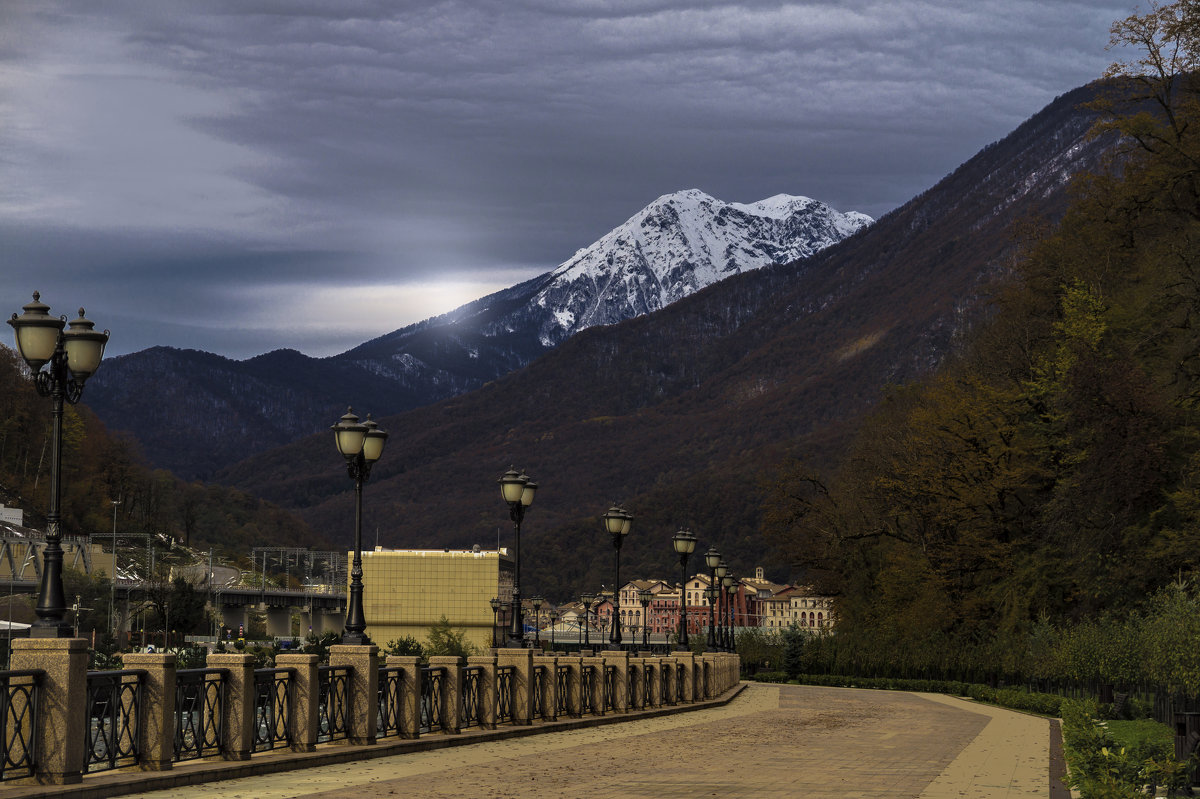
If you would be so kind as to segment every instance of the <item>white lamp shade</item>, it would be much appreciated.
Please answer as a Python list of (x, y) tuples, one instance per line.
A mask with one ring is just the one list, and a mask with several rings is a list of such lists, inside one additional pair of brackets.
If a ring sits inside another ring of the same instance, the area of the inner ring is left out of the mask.
[(625, 514), (620, 508), (614, 505), (604, 514), (602, 518), (604, 522), (606, 531), (611, 534), (617, 535), (622, 533), (625, 519)]
[(503, 501), (511, 505), (521, 501), (527, 479), (515, 470), (510, 468), (499, 480)]
[(721, 558), (721, 554), (714, 548), (710, 548), (705, 554), (705, 562), (709, 569), (714, 569), (719, 565)]
[(689, 531), (679, 530), (673, 538), (672, 542), (674, 549), (677, 554), (690, 554), (694, 552), (696, 545), (696, 537)]
[(66, 352), (68, 369), (78, 382), (82, 383), (96, 371), (102, 359), (105, 346), (109, 336), (108, 331), (100, 332), (94, 330), (94, 324), (84, 316), (84, 309), (80, 308), (78, 318), (70, 322), (69, 328), (64, 335), (64, 348)]
[(366, 430), (361, 449), (364, 460), (369, 463), (375, 462), (381, 457), (388, 435), (387, 433), (379, 429), (377, 424), (368, 417), (365, 423)]
[(347, 412), (338, 423), (331, 427), (335, 433), (335, 441), (338, 451), (347, 459), (355, 458), (362, 450), (368, 427), (360, 423), (358, 418), (349, 407)]
[(626, 536), (630, 531), (632, 519), (633, 518), (632, 514), (626, 511), (624, 513), (624, 517), (621, 533)]
[(14, 328), (16, 345), (19, 353), (33, 371), (37, 371), (52, 358), (57, 345), (58, 337), (65, 324), (64, 320), (48, 315), (49, 307), (40, 302), (40, 296), (36, 291), (33, 296), (33, 302), (22, 307), (23, 314), (19, 317), (14, 313), (8, 323)]
[(532, 504), (537, 487), (537, 483), (531, 480), (528, 480), (523, 487), (520, 500), (522, 505), (527, 506)]
[(724, 578), (728, 571), (728, 567), (722, 558), (718, 563), (715, 569), (715, 573), (718, 579)]

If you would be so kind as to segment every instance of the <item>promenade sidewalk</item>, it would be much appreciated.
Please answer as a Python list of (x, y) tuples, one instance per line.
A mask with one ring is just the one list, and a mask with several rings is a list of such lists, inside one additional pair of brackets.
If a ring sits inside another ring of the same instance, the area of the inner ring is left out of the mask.
[(459, 799), (516, 797), (658, 799), (751, 795), (757, 799), (827, 797), (918, 797), (926, 799), (1050, 797), (1050, 721), (939, 695), (798, 686), (752, 684), (728, 705), (676, 715), (402, 755), (141, 794), (146, 799), (281, 799), (285, 797)]

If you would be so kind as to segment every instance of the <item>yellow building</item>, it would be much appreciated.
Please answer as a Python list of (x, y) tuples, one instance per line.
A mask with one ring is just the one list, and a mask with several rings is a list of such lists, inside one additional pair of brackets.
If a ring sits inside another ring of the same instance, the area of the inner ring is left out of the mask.
[(512, 598), (514, 564), (506, 549), (490, 550), (391, 550), (378, 547), (362, 553), (364, 593), (363, 605), (367, 626), (366, 633), (377, 646), (384, 647), (390, 641), (410, 636), (423, 643), (428, 636), (429, 628), (445, 616), (453, 628), (465, 631), (467, 640), (483, 651), (491, 646), (494, 618), (490, 600), (496, 597), (507, 604)]

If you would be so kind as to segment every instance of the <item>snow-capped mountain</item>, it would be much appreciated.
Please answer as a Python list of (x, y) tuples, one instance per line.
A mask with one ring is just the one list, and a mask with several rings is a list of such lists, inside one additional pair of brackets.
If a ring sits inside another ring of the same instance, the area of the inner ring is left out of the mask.
[(780, 194), (752, 204), (727, 203), (694, 189), (664, 195), (556, 269), (532, 300), (539, 320), (539, 341), (550, 348), (583, 328), (613, 323), (652, 312), (727, 277), (764, 266), (794, 261), (808, 256), (851, 235), (874, 220), (858, 212), (841, 213), (811, 198)]
[[(695, 189), (662, 196), (621, 225), (550, 272), (435, 317), (385, 335), (331, 358), (313, 359), (295, 351), (277, 351), (239, 362), (210, 354), (159, 347), (110, 360), (89, 383), (89, 403), (111, 429), (134, 430), (149, 460), (186, 478), (208, 477), (255, 449), (274, 447), (329, 426), (350, 404), (379, 418), (468, 392), (528, 364), (583, 328), (614, 323), (655, 311), (716, 282), (739, 273), (808, 256), (871, 223), (870, 218), (854, 212), (843, 214), (809, 198), (780, 195), (752, 204), (725, 203)], [(187, 401), (162, 397), (168, 383)], [(179, 414), (204, 422), (180, 427)], [(187, 429), (187, 441), (178, 440), (181, 429)], [(242, 432), (229, 436), (225, 427)]]

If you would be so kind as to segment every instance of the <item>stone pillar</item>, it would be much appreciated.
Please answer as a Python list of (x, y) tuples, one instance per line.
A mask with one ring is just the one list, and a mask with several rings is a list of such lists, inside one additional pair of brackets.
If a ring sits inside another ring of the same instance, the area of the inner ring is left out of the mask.
[(664, 658), (656, 657), (649, 657), (643, 660), (643, 667), (650, 672), (650, 682), (645, 704), (645, 708), (659, 707), (663, 704), (661, 671)]
[(336, 667), (349, 667), (347, 721), (348, 743), (352, 745), (371, 745), (376, 742), (378, 685), (378, 647), (372, 644), (364, 645), (352, 645), (338, 644), (330, 647), (330, 665)]
[(441, 696), (442, 701), (441, 714), (444, 732), (455, 735), (461, 731), (460, 720), (462, 676), (461, 674), (462, 660), (459, 656), (436, 656), (428, 659), (430, 667), (443, 669), (443, 678)]
[(496, 729), (496, 715), (497, 701), (496, 678), (497, 657), (494, 655), (470, 656), (467, 662), (470, 667), (482, 667), (482, 672), (479, 687), (479, 701), (480, 729)]
[(314, 654), (278, 654), (276, 658), (276, 667), (293, 669), (290, 718), (291, 728), (292, 751), (301, 752), (310, 752), (315, 750), (317, 740), (319, 721), (319, 699), (318, 656)]
[[(42, 669), (45, 673), (40, 692), (41, 725), (36, 737), (38, 765), (35, 777), (38, 783), (60, 785), (81, 782), (85, 744), (82, 732), (87, 728), (86, 707), (86, 680), (88, 656), (87, 640), (83, 639), (18, 638), (12, 641), (11, 670)], [(63, 734), (73, 730), (77, 734)]]
[[(695, 654), (690, 652), (678, 652), (675, 657), (676, 663), (683, 665), (682, 676), (682, 701), (689, 703), (695, 701), (694, 680)], [(678, 668), (676, 671), (678, 677)]]
[(515, 666), (511, 687), (512, 720), (514, 725), (530, 725), (532, 720), (532, 676), (533, 650), (521, 648), (504, 648), (497, 650), (497, 667)]
[(556, 720), (558, 716), (557, 712), (558, 704), (558, 684), (557, 675), (558, 657), (554, 655), (539, 655), (534, 658), (535, 667), (542, 666), (545, 670), (544, 675), (543, 718), (548, 721)]
[(416, 656), (402, 656), (388, 655), (385, 662), (388, 667), (399, 667), (404, 670), (401, 685), (399, 736), (406, 739), (419, 738), (420, 730), (421, 675), (421, 659)]
[(605, 666), (616, 666), (615, 683), (613, 687), (613, 705), (615, 713), (627, 713), (630, 705), (630, 698), (628, 694), (628, 679), (630, 662), (629, 653), (622, 650), (609, 650), (602, 653)]
[(578, 656), (565, 656), (560, 658), (560, 665), (565, 665), (569, 670), (566, 683), (566, 707), (568, 716), (574, 718), (582, 717), (582, 694), (581, 690), (582, 682), (582, 658)]
[(207, 657), (207, 667), (227, 669), (229, 673), (226, 689), (226, 717), (223, 721), (223, 749), (225, 760), (246, 760), (250, 758), (254, 743), (254, 720), (255, 696), (253, 656), (244, 654), (214, 654)]
[(172, 653), (150, 654), (127, 653), (123, 658), (124, 669), (140, 669), (146, 672), (139, 731), (140, 769), (150, 771), (161, 771), (172, 769), (174, 754), (176, 681), (176, 655)]

